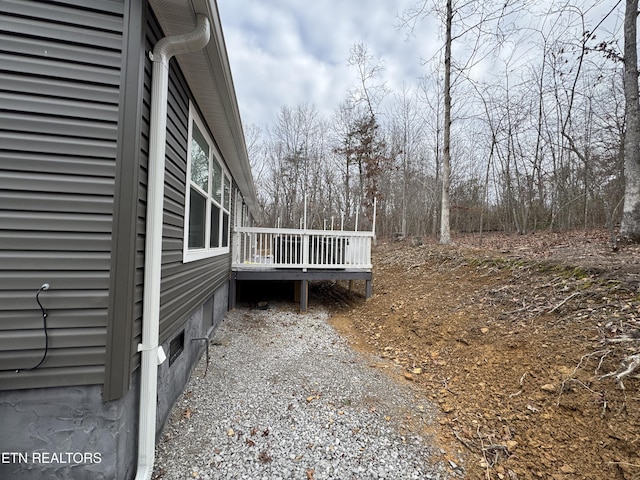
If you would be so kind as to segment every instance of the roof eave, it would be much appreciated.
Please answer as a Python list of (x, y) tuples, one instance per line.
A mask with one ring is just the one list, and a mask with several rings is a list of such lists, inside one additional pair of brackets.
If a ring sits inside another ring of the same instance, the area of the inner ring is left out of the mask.
[(255, 187), (247, 152), (244, 134), (218, 9), (215, 0), (150, 0), (151, 5), (165, 35), (174, 35), (190, 31), (196, 26), (196, 14), (204, 14), (209, 18), (212, 30), (211, 39), (203, 51), (178, 56), (176, 59), (182, 70), (205, 122), (211, 131), (227, 166), (235, 180), (252, 215), (257, 219), (259, 210)]

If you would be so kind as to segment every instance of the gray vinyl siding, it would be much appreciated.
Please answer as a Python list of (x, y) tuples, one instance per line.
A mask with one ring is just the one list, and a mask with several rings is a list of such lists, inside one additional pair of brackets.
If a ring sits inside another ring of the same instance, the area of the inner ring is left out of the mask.
[[(169, 102), (168, 106), (165, 181), (162, 272), (160, 316), (161, 341), (164, 341), (180, 329), (191, 314), (213, 295), (214, 291), (228, 281), (231, 262), (230, 255), (226, 254), (194, 262), (183, 263), (184, 220), (185, 204), (189, 111), (189, 100), (192, 96), (188, 86), (174, 58), (171, 62), (169, 81)], [(148, 49), (160, 38), (159, 28), (154, 18), (149, 15)], [(150, 65), (147, 65), (146, 90), (150, 90)], [(148, 126), (148, 115), (144, 121)]]
[[(123, 1), (92, 1), (90, 10), (82, 0), (59, 2), (16, 0), (3, 0), (0, 10), (0, 204), (0, 371), (0, 390), (67, 385), (101, 384), (104, 380), (110, 261), (123, 21)], [(42, 356), (44, 343), (43, 319), (35, 298), (36, 291), (45, 282), (52, 286), (39, 297), (48, 311), (49, 350), (44, 364), (36, 370), (15, 372), (36, 365)]]
[(139, 240), (142, 236), (139, 211), (140, 195), (145, 194), (140, 187), (143, 113), (145, 48), (147, 8), (146, 3), (134, 0), (126, 2), (124, 24), (118, 136), (118, 145), (116, 165), (112, 254), (111, 264), (109, 305), (107, 321), (106, 367), (103, 394), (103, 400), (114, 400), (122, 397), (130, 388), (132, 365), (135, 349), (132, 339), (134, 328), (134, 319), (139, 318), (140, 310), (137, 304), (142, 294), (142, 280), (138, 281), (138, 269), (143, 262), (142, 257), (143, 247), (138, 248)]

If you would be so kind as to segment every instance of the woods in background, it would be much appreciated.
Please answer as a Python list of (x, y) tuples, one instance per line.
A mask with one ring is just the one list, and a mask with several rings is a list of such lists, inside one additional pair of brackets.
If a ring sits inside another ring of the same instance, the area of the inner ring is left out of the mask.
[[(300, 227), (306, 202), (308, 228), (346, 228), (371, 229), (373, 198), (377, 199), (377, 233), (382, 236), (411, 236), (438, 235), (445, 220), (452, 231), (477, 232), (496, 230), (523, 234), (542, 229), (565, 229), (615, 226), (623, 217), (626, 155), (639, 141), (628, 138), (625, 99), (624, 2), (575, 6), (564, 3), (545, 7), (504, 2), (491, 8), (491, 2), (468, 2), (461, 7), (450, 1), (422, 3), (399, 20), (403, 31), (419, 28), (422, 14), (442, 17), (442, 49), (432, 58), (424, 59), (425, 75), (419, 79), (407, 79), (399, 91), (391, 91), (384, 79), (384, 63), (362, 44), (353, 45), (347, 63), (357, 70), (359, 80), (330, 117), (322, 116), (314, 105), (283, 106), (272, 125), (263, 130), (248, 125), (246, 137), (266, 226)], [(443, 171), (446, 175), (444, 192), (448, 195), (448, 220), (442, 215)], [(448, 82), (445, 74), (447, 61), (450, 69)]]

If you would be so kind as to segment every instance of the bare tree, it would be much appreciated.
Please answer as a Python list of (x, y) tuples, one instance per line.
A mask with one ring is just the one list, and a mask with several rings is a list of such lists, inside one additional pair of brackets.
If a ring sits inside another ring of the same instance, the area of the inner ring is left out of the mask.
[(352, 138), (349, 134), (355, 115), (353, 103), (349, 100), (345, 100), (339, 106), (335, 112), (332, 124), (334, 137), (334, 145), (333, 152), (338, 156), (338, 169), (341, 174), (341, 178), (340, 182), (342, 186), (341, 195), (342, 199), (340, 207), (341, 221), (346, 221), (349, 227), (354, 209), (354, 198), (353, 176), (352, 172), (353, 166), (353, 159), (350, 153), (352, 149)]
[(254, 178), (254, 182), (257, 186), (262, 184), (262, 179), (265, 173), (266, 163), (266, 152), (261, 128), (254, 124), (244, 125), (245, 141), (251, 169)]
[(304, 219), (306, 203), (313, 211), (320, 208), (318, 199), (322, 197), (315, 190), (325, 183), (320, 180), (322, 164), (319, 160), (325, 156), (325, 128), (315, 107), (310, 105), (300, 105), (294, 108), (282, 107), (270, 134), (269, 152), (270, 185), (272, 202), (270, 216), (273, 223), (289, 227), (298, 227)]
[(624, 140), (625, 170), (625, 193), (621, 229), (621, 236), (627, 241), (640, 244), (640, 115), (637, 56), (637, 34), (638, 0), (626, 0), (624, 24), (624, 88), (626, 108), (626, 131)]
[(440, 201), (442, 188), (441, 184), (442, 132), (442, 107), (441, 96), (442, 85), (438, 78), (437, 69), (431, 75), (422, 77), (419, 83), (422, 103), (425, 105), (426, 110), (423, 116), (426, 128), (428, 129), (433, 142), (432, 146), (434, 161), (433, 184), (431, 188), (428, 186), (426, 177), (423, 188), (427, 190), (424, 198), (428, 198), (427, 192), (432, 198), (430, 202), (425, 202), (425, 213), (429, 212), (429, 216), (431, 220), (431, 235), (435, 237), (439, 231), (438, 218), (438, 205), (442, 205)]
[(444, 126), (442, 176), (442, 192), (441, 203), (442, 201), (440, 223), (441, 227), (440, 234), (440, 243), (445, 244), (451, 244), (450, 221), (450, 204), (449, 193), (451, 182), (451, 155), (450, 157), (451, 145), (451, 68), (452, 34), (453, 6), (452, 0), (447, 0), (446, 7), (445, 33), (444, 80)]
[(357, 42), (351, 47), (348, 65), (356, 68), (358, 75), (359, 85), (351, 89), (350, 94), (350, 99), (353, 105), (363, 105), (367, 112), (372, 117), (376, 117), (380, 104), (386, 95), (389, 93), (384, 81), (382, 81), (382, 74), (384, 71), (384, 63), (379, 59), (375, 59), (369, 50), (368, 46), (362, 42)]
[[(391, 97), (385, 85), (383, 65), (362, 42), (352, 46), (348, 60), (358, 77), (329, 123), (307, 106), (282, 108), (268, 135), (268, 149), (258, 141), (258, 132), (248, 127), (246, 137), (252, 159), (265, 158), (265, 177), (259, 182), (268, 187), (265, 204), (273, 223), (280, 216), (284, 225), (299, 226), (306, 191), (311, 221), (322, 227), (322, 219), (343, 218), (350, 229), (358, 211), (362, 220), (376, 195), (379, 201), (378, 231), (381, 235), (400, 232), (405, 236), (431, 232), (447, 244), (456, 230), (474, 231), (492, 229), (524, 233), (543, 228), (572, 228), (605, 225), (612, 227), (622, 217), (622, 179), (627, 175), (627, 201), (640, 191), (640, 172), (635, 177), (631, 156), (639, 151), (631, 117), (638, 96), (625, 113), (621, 92), (630, 82), (623, 82), (623, 54), (617, 52), (615, 15), (604, 25), (598, 0), (591, 0), (579, 8), (561, 1), (549, 7), (528, 3), (533, 12), (520, 36), (504, 26), (524, 19), (512, 14), (522, 0), (468, 2), (461, 0), (417, 0), (416, 8), (405, 13), (405, 25), (410, 29), (426, 16), (440, 20), (442, 47), (425, 63), (434, 70), (417, 87), (410, 84)], [(626, 207), (622, 232), (627, 232), (636, 211)], [(630, 67), (625, 58), (624, 68), (635, 73), (633, 85), (637, 83), (637, 67)], [(612, 40), (594, 39), (599, 25), (598, 37), (611, 35)], [(420, 109), (411, 93), (419, 92)], [(531, 36), (542, 40), (531, 43)]]
[(386, 153), (386, 143), (379, 130), (380, 125), (378, 110), (380, 104), (388, 92), (385, 84), (381, 77), (384, 67), (382, 61), (373, 57), (364, 43), (360, 42), (352, 46), (347, 64), (357, 69), (359, 80), (359, 85), (350, 91), (350, 100), (355, 109), (355, 119), (348, 133), (349, 139), (345, 143), (349, 145), (349, 150), (343, 151), (358, 167), (360, 209), (364, 214), (372, 218), (373, 204), (379, 193), (379, 176), (388, 160)]
[[(416, 164), (422, 149), (422, 141), (424, 134), (424, 121), (418, 108), (416, 95), (405, 84), (401, 93), (394, 95), (389, 114), (391, 125), (391, 145), (392, 156), (396, 156), (401, 160), (398, 166), (401, 176), (399, 182), (401, 186), (400, 201), (400, 232), (403, 238), (407, 236), (407, 227), (409, 212), (410, 197), (417, 198), (419, 193), (410, 188), (417, 173)], [(415, 230), (412, 234), (418, 234)]]
[[(520, 0), (485, 0), (481, 2), (466, 2), (454, 3), (454, 0), (446, 0), (443, 16), (445, 29), (444, 38), (444, 108), (441, 211), (440, 234), (440, 243), (451, 244), (450, 217), (451, 156), (451, 128), (452, 118), (451, 113), (452, 91), (455, 81), (452, 77), (453, 60), (452, 55), (452, 42), (463, 40), (471, 46), (466, 59), (456, 62), (455, 71), (459, 73), (470, 69), (482, 62), (503, 42), (507, 32), (504, 27), (502, 20), (515, 11), (516, 6), (520, 4)], [(428, 0), (422, 0), (413, 7), (405, 11), (401, 20), (401, 25), (410, 30), (414, 29), (417, 21), (425, 17), (430, 10)], [(439, 2), (433, 0), (435, 11), (438, 12)], [(457, 30), (454, 34), (454, 19), (457, 15)], [(486, 40), (490, 38), (496, 41), (493, 46)], [(458, 74), (457, 79), (463, 78)]]

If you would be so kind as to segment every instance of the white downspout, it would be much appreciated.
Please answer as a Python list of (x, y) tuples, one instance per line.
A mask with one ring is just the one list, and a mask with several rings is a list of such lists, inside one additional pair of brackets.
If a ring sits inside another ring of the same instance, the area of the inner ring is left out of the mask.
[(155, 446), (157, 394), (157, 368), (165, 359), (164, 351), (159, 346), (159, 324), (162, 242), (164, 187), (169, 61), (175, 55), (200, 50), (207, 44), (210, 38), (210, 24), (207, 16), (198, 14), (196, 29), (190, 33), (163, 38), (156, 45), (150, 56), (153, 63), (150, 115), (150, 136), (148, 172), (146, 227), (142, 335), (142, 343), (138, 345), (138, 351), (142, 352), (141, 363), (138, 451), (138, 462), (136, 480), (151, 479), (155, 456)]

